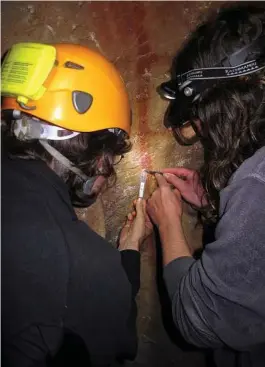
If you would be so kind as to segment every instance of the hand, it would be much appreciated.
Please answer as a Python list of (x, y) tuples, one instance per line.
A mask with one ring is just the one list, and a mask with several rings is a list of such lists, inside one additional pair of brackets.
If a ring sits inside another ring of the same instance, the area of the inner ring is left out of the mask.
[(121, 251), (130, 249), (139, 251), (140, 247), (147, 237), (151, 235), (153, 231), (153, 226), (146, 212), (146, 201), (142, 199), (138, 199), (138, 200), (134, 202), (135, 207), (135, 211), (129, 213), (126, 222), (121, 231), (119, 241), (119, 245), (118, 249)]
[(182, 202), (180, 192), (176, 189), (172, 190), (170, 185), (162, 175), (156, 174), (155, 176), (159, 187), (151, 196), (147, 203), (147, 211), (153, 222), (159, 227), (169, 224), (175, 225), (173, 224), (177, 221), (181, 219), (182, 213)]
[(165, 174), (163, 176), (166, 178), (167, 182), (173, 185), (177, 189), (178, 189), (182, 197), (189, 203), (193, 205), (198, 208), (201, 208), (207, 206), (208, 202), (206, 198), (205, 192), (202, 186), (199, 175), (198, 171), (188, 169), (181, 167), (177, 168), (167, 169), (160, 170)]

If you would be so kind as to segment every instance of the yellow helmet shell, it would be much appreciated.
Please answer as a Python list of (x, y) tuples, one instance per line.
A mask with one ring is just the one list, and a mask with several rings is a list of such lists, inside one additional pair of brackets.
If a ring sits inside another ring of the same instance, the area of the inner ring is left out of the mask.
[[(31, 73), (31, 83), (33, 78), (36, 84), (40, 84), (39, 89), (30, 95), (30, 91), (26, 94), (22, 92), (12, 92), (11, 84), (6, 83), (9, 88), (2, 88), (2, 110), (13, 109), (28, 113), (40, 119), (69, 130), (81, 132), (90, 132), (112, 128), (119, 128), (130, 134), (131, 114), (128, 95), (123, 81), (113, 64), (100, 54), (84, 46), (72, 44), (56, 44), (54, 45), (45, 45), (54, 48), (54, 54), (49, 47), (50, 55), (46, 62), (43, 55), (37, 61), (43, 64), (38, 73)], [(40, 80), (45, 75), (44, 71), (48, 74), (44, 81)], [(15, 62), (17, 68), (20, 62)], [(53, 54), (55, 59), (51, 62)], [(20, 51), (21, 55), (26, 54)], [(33, 45), (29, 43), (24, 45)]]

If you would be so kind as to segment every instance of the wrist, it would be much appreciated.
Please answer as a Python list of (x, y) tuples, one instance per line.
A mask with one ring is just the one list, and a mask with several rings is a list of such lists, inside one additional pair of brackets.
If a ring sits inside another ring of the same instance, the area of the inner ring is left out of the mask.
[(175, 227), (179, 225), (181, 226), (182, 219), (180, 214), (179, 216), (175, 216), (174, 218), (164, 218), (157, 226), (159, 230), (167, 230), (173, 226)]
[(119, 245), (118, 250), (121, 251), (128, 250), (132, 250), (139, 251), (140, 249), (140, 245), (141, 245), (140, 241), (126, 241), (126, 243), (122, 244)]
[(182, 226), (181, 217), (177, 218), (174, 218), (174, 222), (170, 221), (171, 222), (163, 222), (159, 228), (160, 237), (162, 246), (163, 256), (163, 262), (165, 266), (172, 261), (180, 257), (187, 257), (185, 256), (191, 257), (192, 253), (186, 240)]

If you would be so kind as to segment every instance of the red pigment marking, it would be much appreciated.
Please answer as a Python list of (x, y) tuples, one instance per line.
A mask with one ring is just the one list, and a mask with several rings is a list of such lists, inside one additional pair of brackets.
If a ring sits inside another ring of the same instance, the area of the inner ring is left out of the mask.
[[(139, 133), (144, 135), (140, 140), (140, 148), (141, 156), (140, 163), (142, 168), (152, 168), (152, 160), (149, 154), (148, 149), (148, 141), (146, 138), (151, 131), (148, 125), (148, 118), (150, 94), (150, 83), (145, 81), (142, 76), (146, 70), (144, 69), (150, 70), (152, 63), (157, 60), (157, 56), (152, 52), (146, 30), (145, 29), (145, 20), (146, 16), (145, 7), (141, 4), (137, 9), (136, 15), (135, 20), (136, 18), (138, 24), (141, 24), (141, 28), (139, 29), (139, 33), (136, 35), (138, 43), (138, 54), (136, 68), (138, 84), (137, 87), (137, 96), (140, 95), (140, 101), (138, 103), (139, 127)], [(141, 95), (143, 95), (143, 99), (141, 100)]]
[[(136, 101), (137, 110), (139, 119), (139, 123), (138, 128), (139, 132), (140, 164), (141, 168), (152, 168), (152, 161), (148, 151), (148, 145), (147, 134), (152, 133), (148, 126), (148, 105), (150, 93), (150, 84), (144, 80), (142, 76), (145, 72), (145, 68), (149, 70), (153, 62), (157, 60), (157, 56), (153, 53), (152, 53), (146, 32), (144, 28), (145, 20), (145, 11), (144, 4), (141, 3), (117, 2), (116, 15), (118, 20), (116, 24), (119, 37), (119, 41), (123, 43), (122, 47), (130, 48), (133, 42), (137, 41), (137, 56), (133, 55), (133, 60), (136, 59), (136, 75), (133, 76), (137, 81), (137, 85), (136, 96), (140, 96), (140, 100)], [(155, 247), (151, 237), (147, 241), (147, 251), (151, 254), (152, 263), (155, 263)], [(124, 65), (126, 70), (125, 58), (123, 59)], [(131, 48), (129, 52), (132, 53)], [(134, 50), (134, 45), (132, 50)]]
[[(111, 17), (111, 21), (114, 25), (116, 27), (116, 31), (114, 36), (115, 38), (115, 43), (120, 43), (120, 48), (121, 54), (125, 50), (126, 52), (126, 48), (130, 47), (134, 39), (134, 35), (132, 31), (133, 27), (133, 14), (132, 16), (133, 8), (133, 4), (128, 2), (111, 2), (110, 13), (107, 15)], [(117, 57), (120, 55), (116, 55)]]
[[(90, 14), (94, 13), (96, 17), (91, 17), (90, 20), (92, 23), (93, 27), (92, 27), (95, 34), (97, 40), (98, 40), (102, 50), (103, 50), (103, 53), (109, 45), (109, 36), (111, 33), (111, 27), (110, 20), (107, 16), (103, 16), (104, 14), (108, 14), (108, 12), (105, 13), (103, 10), (103, 6), (107, 8), (109, 12), (110, 7), (108, 3), (98, 2), (93, 2), (91, 3), (84, 4), (87, 6), (87, 10)], [(100, 49), (96, 51), (100, 52)]]
[[(117, 65), (119, 69), (126, 71), (124, 72), (130, 71), (131, 67), (134, 67), (136, 58), (134, 54), (135, 46), (135, 27), (136, 25), (134, 21), (134, 11), (135, 5), (130, 2), (122, 2), (111, 2), (110, 11), (108, 15), (111, 19), (110, 21), (114, 28), (114, 32), (113, 39), (115, 40), (115, 44), (119, 46), (119, 53), (115, 55), (114, 60)], [(132, 78), (133, 83), (135, 80), (135, 75)]]
[[(136, 74), (134, 77), (137, 81), (136, 95), (134, 97), (136, 101), (138, 120), (138, 129), (140, 137), (139, 141), (140, 153), (141, 153), (140, 164), (141, 168), (152, 168), (152, 160), (148, 150), (148, 144), (147, 135), (152, 133), (152, 132), (148, 124), (148, 112), (150, 96), (150, 82), (143, 79), (143, 74), (145, 73), (145, 69), (150, 70), (152, 65), (159, 57), (152, 51), (145, 26), (146, 15), (145, 4), (139, 3), (120, 2), (118, 3), (113, 3), (110, 9), (111, 11), (112, 22), (116, 24), (117, 33), (116, 42), (121, 42), (121, 51), (135, 44), (132, 50), (137, 49), (137, 54), (132, 56), (136, 63)], [(126, 54), (127, 60), (128, 62), (128, 54)], [(126, 58), (123, 58), (123, 62), (125, 62)]]

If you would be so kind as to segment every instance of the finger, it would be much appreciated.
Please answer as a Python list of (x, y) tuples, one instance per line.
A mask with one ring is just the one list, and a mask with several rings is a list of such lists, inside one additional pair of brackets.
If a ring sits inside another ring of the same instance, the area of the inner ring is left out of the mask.
[(147, 201), (146, 206), (146, 211), (148, 214), (148, 212), (153, 206), (154, 198), (155, 194), (154, 196), (155, 192)]
[(159, 187), (161, 188), (162, 187), (167, 187), (169, 186), (166, 179), (160, 174), (156, 174), (155, 176)]
[(153, 209), (152, 202), (150, 201), (147, 202), (146, 211), (150, 220), (152, 221), (153, 217)]
[(146, 226), (147, 224), (150, 228), (152, 225), (152, 223), (149, 215), (148, 214), (147, 212), (145, 218)]
[(128, 227), (128, 220), (126, 219), (127, 220), (123, 223), (122, 227), (122, 231), (127, 225)]
[(132, 214), (133, 213), (129, 213), (127, 217), (128, 219), (128, 221), (132, 221), (134, 218)]
[(160, 189), (161, 188), (157, 188), (157, 189), (153, 191), (153, 192), (150, 196), (145, 203), (145, 207), (146, 209), (146, 205), (148, 204), (148, 202), (155, 200), (155, 198), (159, 195)]
[(122, 228), (119, 235), (120, 241), (126, 238), (127, 235), (130, 230), (132, 223), (132, 222), (127, 219), (123, 226), (122, 227)]
[(181, 194), (179, 190), (178, 189), (174, 189), (173, 192), (177, 198), (180, 198), (181, 196)]
[(166, 173), (165, 172), (164, 176), (167, 182), (172, 185), (181, 192), (185, 190), (187, 188), (187, 184), (186, 181), (172, 174)]
[(161, 170), (162, 173), (170, 173), (178, 176), (189, 177), (194, 174), (195, 171), (194, 170), (182, 167), (177, 167), (175, 168), (166, 168)]
[(136, 206), (137, 213), (136, 220), (138, 224), (140, 223), (144, 224), (146, 215), (146, 200), (142, 199), (138, 199)]
[(140, 216), (143, 216), (145, 211), (145, 200), (140, 198), (136, 201), (136, 208), (137, 218), (140, 214)]
[(137, 211), (134, 211), (131, 213), (133, 217), (135, 217), (137, 213), (135, 212)]
[(128, 229), (131, 225), (131, 221), (129, 220), (127, 219), (129, 218), (127, 218), (122, 227), (121, 233), (122, 232), (126, 229)]

